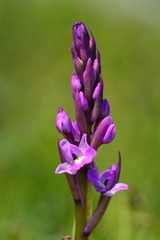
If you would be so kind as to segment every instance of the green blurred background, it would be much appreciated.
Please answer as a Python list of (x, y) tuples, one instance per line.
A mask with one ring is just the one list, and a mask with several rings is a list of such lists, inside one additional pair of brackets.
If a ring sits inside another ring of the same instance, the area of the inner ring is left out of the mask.
[[(108, 211), (94, 232), (94, 239), (131, 240), (152, 240), (159, 239), (160, 235), (160, 126), (159, 122), (160, 86), (160, 2), (155, 0), (127, 0), (84, 0), (78, 1), (30, 0), (0, 0), (0, 7), (0, 240), (59, 240), (66, 234), (71, 234), (74, 208), (73, 202), (64, 175), (55, 175), (54, 171), (59, 162), (59, 158), (56, 143), (58, 133), (55, 127), (55, 120), (58, 106), (62, 106), (70, 115), (74, 121), (73, 105), (70, 87), (70, 80), (73, 67), (70, 50), (72, 40), (71, 31), (72, 24), (79, 19), (90, 27), (94, 35), (101, 54), (102, 66), (102, 74), (104, 82), (104, 96), (108, 98), (111, 104), (111, 112), (117, 127), (117, 133), (114, 143), (100, 148), (96, 161), (101, 171), (117, 161), (117, 150), (121, 151), (123, 161), (121, 177), (121, 181), (128, 183), (130, 187), (129, 191), (118, 193), (112, 200)], [(95, 206), (98, 196), (95, 192), (93, 196)]]

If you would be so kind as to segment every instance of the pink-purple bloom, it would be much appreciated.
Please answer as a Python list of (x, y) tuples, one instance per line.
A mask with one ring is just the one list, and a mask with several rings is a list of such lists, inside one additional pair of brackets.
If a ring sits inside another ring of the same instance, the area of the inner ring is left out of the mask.
[(112, 196), (117, 192), (122, 190), (126, 190), (128, 189), (128, 185), (123, 183), (118, 183), (120, 174), (121, 166), (121, 162), (120, 158), (118, 164), (114, 164), (110, 166), (110, 168), (100, 174), (98, 174), (98, 170), (94, 163), (92, 170), (91, 168), (89, 171), (88, 169), (88, 178), (92, 183), (98, 192), (101, 192), (105, 196), (111, 197)]
[[(85, 227), (81, 224), (81, 233), (79, 230), (79, 235), (89, 236), (100, 220), (104, 213), (109, 203), (112, 196), (119, 191), (128, 189), (128, 185), (123, 183), (119, 183), (119, 179), (121, 167), (121, 158), (119, 152), (119, 162), (110, 166), (110, 168), (100, 174), (98, 172), (98, 168), (96, 167), (94, 158), (97, 150), (101, 145), (111, 143), (115, 136), (116, 127), (110, 114), (110, 105), (108, 100), (103, 97), (103, 81), (101, 73), (101, 68), (100, 53), (96, 47), (96, 43), (92, 33), (84, 23), (79, 21), (80, 22), (75, 22), (72, 29), (73, 41), (71, 49), (74, 66), (74, 71), (71, 78), (71, 87), (74, 104), (75, 122), (72, 122), (67, 113), (61, 108), (59, 108), (56, 120), (56, 126), (59, 132), (63, 135), (64, 139), (62, 140), (58, 139), (58, 146), (61, 162), (58, 166), (55, 171), (56, 174), (66, 173), (67, 180), (73, 197), (76, 204), (82, 204), (82, 208), (86, 208), (83, 214), (88, 213), (87, 207), (89, 207), (91, 200), (88, 194), (88, 187), (89, 181), (93, 184), (100, 196), (97, 206), (92, 216)], [(81, 217), (77, 217), (76, 222), (82, 221)]]
[(64, 163), (59, 164), (55, 172), (55, 173), (59, 174), (63, 173), (67, 173), (73, 175), (77, 173), (77, 171), (81, 169), (84, 165), (89, 164), (93, 161), (93, 159), (96, 155), (96, 151), (88, 145), (87, 140), (87, 135), (85, 134), (83, 134), (79, 146), (74, 145), (69, 142), (69, 141), (65, 139), (61, 141), (60, 142), (59, 144), (61, 152), (66, 162)]

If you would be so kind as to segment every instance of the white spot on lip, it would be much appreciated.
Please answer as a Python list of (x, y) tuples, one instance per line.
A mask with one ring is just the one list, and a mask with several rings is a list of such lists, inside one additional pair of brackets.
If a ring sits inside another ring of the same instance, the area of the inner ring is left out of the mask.
[(81, 156), (77, 157), (74, 161), (74, 163), (80, 162), (84, 157), (85, 156)]

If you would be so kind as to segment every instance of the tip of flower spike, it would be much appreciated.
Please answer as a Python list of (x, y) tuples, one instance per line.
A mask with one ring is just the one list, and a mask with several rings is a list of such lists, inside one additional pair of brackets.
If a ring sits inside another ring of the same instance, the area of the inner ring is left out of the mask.
[(81, 38), (81, 36), (84, 32), (85, 34), (87, 30), (83, 22), (79, 21), (75, 22), (72, 29), (73, 33), (73, 37), (75, 40), (75, 37)]
[(72, 28), (73, 38), (75, 42), (77, 48), (78, 47), (79, 47), (80, 42), (79, 41), (83, 39), (84, 41), (84, 38), (86, 43), (87, 41), (89, 45), (89, 40), (90, 38), (86, 27), (84, 23), (80, 21), (76, 21), (78, 22), (75, 22)]
[(79, 25), (83, 24), (83, 22), (81, 21), (76, 21), (75, 23), (74, 21), (73, 27)]
[(81, 21), (76, 21), (73, 25), (72, 29), (74, 30), (78, 30), (76, 29), (79, 28), (81, 25), (81, 27), (84, 26), (85, 26), (83, 22)]

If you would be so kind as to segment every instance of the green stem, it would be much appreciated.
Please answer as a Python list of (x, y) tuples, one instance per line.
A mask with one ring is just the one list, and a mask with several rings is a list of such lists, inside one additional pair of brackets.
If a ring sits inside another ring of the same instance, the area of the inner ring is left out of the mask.
[(74, 223), (72, 240), (91, 240), (91, 237), (87, 236), (83, 236), (83, 231), (87, 223), (91, 216), (92, 212), (92, 207), (91, 188), (91, 183), (88, 181), (86, 171), (85, 169), (84, 169), (79, 172), (79, 175), (80, 185), (82, 192), (82, 194), (84, 202), (84, 206), (83, 207), (80, 201), (75, 201), (75, 214)]

